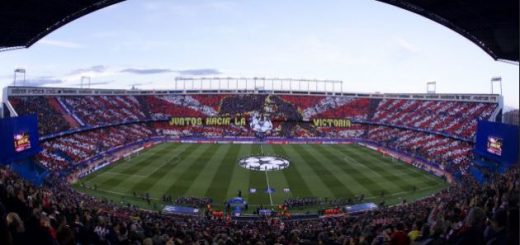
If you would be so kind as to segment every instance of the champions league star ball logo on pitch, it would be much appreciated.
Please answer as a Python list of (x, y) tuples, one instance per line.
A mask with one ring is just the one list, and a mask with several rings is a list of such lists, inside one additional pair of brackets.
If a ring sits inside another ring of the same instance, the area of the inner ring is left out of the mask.
[(290, 163), (289, 161), (280, 157), (272, 156), (251, 156), (244, 158), (239, 161), (240, 166), (250, 170), (261, 171), (273, 171), (286, 169)]

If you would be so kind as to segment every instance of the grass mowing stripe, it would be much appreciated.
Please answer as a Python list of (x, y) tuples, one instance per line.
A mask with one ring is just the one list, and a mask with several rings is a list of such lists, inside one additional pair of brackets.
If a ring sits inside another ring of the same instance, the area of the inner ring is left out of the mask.
[[(185, 155), (191, 153), (194, 149), (198, 147), (198, 146), (194, 144), (190, 144), (189, 146), (183, 145), (178, 145), (171, 154), (170, 157), (151, 173), (147, 179), (144, 179), (138, 182), (133, 184), (132, 190), (138, 193), (142, 193), (147, 192), (152, 189), (156, 182), (168, 174), (168, 172), (172, 170), (184, 159)], [(156, 161), (160, 161), (160, 159), (156, 159)]]
[[(148, 167), (152, 161), (159, 157), (164, 157), (167, 152), (170, 151), (170, 147), (165, 147), (165, 148), (158, 151), (150, 155), (143, 158), (137, 159), (132, 159), (125, 163), (121, 163), (124, 164), (128, 164), (132, 165), (132, 166), (120, 172), (120, 173), (128, 175), (132, 175), (137, 173), (138, 172), (142, 169)], [(105, 186), (109, 188), (111, 188), (115, 187), (119, 185), (123, 182), (121, 179), (117, 178), (112, 178), (107, 180), (100, 183), (99, 185), (101, 186)], [(136, 161), (131, 161), (133, 160), (138, 160)]]
[(428, 185), (437, 185), (441, 179), (430, 174), (425, 173), (424, 171), (415, 167), (404, 164), (400, 164), (396, 166), (395, 164), (390, 163), (387, 158), (382, 155), (378, 154), (376, 154), (372, 151), (358, 145), (355, 147), (358, 147), (360, 151), (366, 152), (370, 152), (372, 157), (379, 159), (386, 159), (385, 163), (387, 163), (395, 168), (399, 169), (401, 172), (405, 173), (409, 180), (416, 180), (424, 183)]
[[(267, 185), (264, 171), (249, 171), (249, 188), (256, 188), (256, 193), (249, 195), (249, 203), (252, 203), (264, 205), (270, 205), (269, 197), (267, 193), (265, 193), (265, 189)], [(261, 149), (258, 144), (254, 144), (250, 149), (250, 155), (257, 155), (261, 154)]]
[(290, 158), (289, 160), (293, 161), (293, 167), (297, 169), (301, 173), (303, 178), (304, 176), (304, 181), (308, 187), (312, 194), (312, 196), (325, 197), (332, 197), (335, 195), (331, 191), (321, 179), (320, 177), (316, 175), (312, 168), (309, 164), (297, 151), (294, 147), (294, 145), (287, 145), (283, 146), (279, 146), (285, 148), (287, 153)]
[[(370, 152), (373, 154), (367, 154), (361, 155), (362, 153), (354, 148), (351, 149), (345, 148), (342, 150), (349, 152), (351, 157), (363, 163), (370, 168), (375, 171), (382, 174), (381, 176), (386, 180), (393, 183), (398, 186), (403, 191), (409, 190), (416, 186), (416, 184), (411, 182), (406, 178), (400, 177), (396, 175), (396, 171), (401, 171), (401, 168), (395, 168), (395, 166), (401, 166), (402, 162), (396, 164), (388, 161), (388, 159), (379, 159), (374, 156), (374, 152)], [(380, 162), (385, 163), (386, 166), (381, 166), (381, 164), (373, 163), (363, 156), (367, 156), (371, 158), (376, 160), (380, 160)]]
[[(142, 193), (147, 192), (150, 186), (154, 184), (155, 180), (151, 175), (157, 172), (158, 169), (162, 168), (169, 162), (178, 157), (177, 153), (186, 149), (188, 145), (167, 144), (168, 148), (168, 152), (154, 159), (150, 159), (149, 164), (143, 167), (137, 172), (133, 176), (142, 175), (148, 176), (145, 178), (127, 177), (121, 181), (118, 185), (112, 186), (102, 186), (107, 190), (118, 192), (133, 193), (131, 192)], [(148, 193), (151, 195), (158, 194), (153, 191)], [(132, 164), (131, 162), (127, 164)]]
[(212, 144), (204, 153), (200, 154), (197, 158), (192, 161), (188, 167), (182, 174), (164, 193), (172, 194), (172, 196), (177, 197), (183, 196), (189, 188), (200, 173), (200, 170), (217, 151), (221, 146), (217, 144)]
[[(271, 188), (275, 188), (277, 191), (271, 193), (272, 198), (275, 205), (281, 203), (291, 197), (293, 197), (291, 191), (287, 192), (283, 192), (284, 188), (290, 187), (284, 174), (285, 171), (288, 171), (288, 169), (284, 169), (279, 171), (269, 171), (268, 173), (269, 183)], [(264, 154), (268, 155), (273, 156), (277, 155), (269, 144), (264, 144), (263, 146)], [(282, 158), (288, 158), (283, 156), (282, 156)]]
[(193, 145), (193, 147), (183, 153), (180, 157), (181, 161), (173, 168), (166, 169), (166, 174), (161, 178), (156, 180), (156, 182), (152, 188), (152, 190), (162, 195), (167, 194), (172, 194), (164, 192), (171, 187), (172, 183), (181, 177), (185, 170), (189, 168), (192, 165), (193, 161), (201, 155), (204, 154), (209, 147), (209, 144), (187, 144), (189, 145)]
[(249, 156), (251, 151), (251, 145), (240, 144), (239, 146), (233, 146), (235, 147), (239, 147), (239, 151), (238, 151), (233, 163), (233, 168), (229, 170), (232, 176), (229, 180), (226, 197), (228, 198), (237, 196), (237, 191), (242, 189), (242, 194), (245, 199), (249, 200), (250, 175), (250, 171), (238, 165), (238, 160), (246, 156)]
[[(363, 161), (357, 160), (350, 155), (352, 154), (347, 154), (343, 151), (337, 148), (331, 147), (331, 151), (344, 157), (344, 159), (348, 159), (349, 164), (353, 171), (358, 171), (362, 173), (376, 182), (379, 187), (376, 192), (380, 193), (383, 191), (387, 193), (391, 192), (402, 191), (401, 187), (394, 184), (393, 181), (395, 177), (388, 173), (384, 173), (371, 168), (373, 164), (368, 161), (364, 156), (362, 157)], [(353, 146), (349, 145), (350, 146), (337, 146), (340, 147), (345, 147), (350, 148)], [(392, 177), (392, 180), (386, 179), (384, 177)], [(393, 174), (397, 176), (401, 176), (401, 174), (396, 175), (394, 172)]]
[(342, 184), (343, 183), (337, 179), (336, 175), (323, 166), (323, 163), (317, 159), (312, 155), (301, 145), (294, 145), (296, 152), (301, 155), (303, 159), (307, 162), (314, 172), (314, 174), (318, 176), (322, 181), (329, 189), (335, 197), (344, 197), (344, 190), (348, 188)]
[[(169, 152), (173, 149), (171, 149), (172, 144), (166, 143), (164, 143), (164, 148), (160, 150), (149, 156), (142, 158), (136, 157), (138, 158), (131, 159), (130, 164), (127, 169), (126, 167), (123, 171), (120, 172), (123, 174), (132, 175), (138, 172), (144, 167), (150, 166), (150, 162), (154, 161), (158, 158), (165, 156)], [(177, 147), (180, 145), (175, 145), (173, 146)]]
[(110, 173), (114, 172), (119, 173), (124, 175), (125, 174), (114, 170), (125, 169), (132, 166), (129, 164), (125, 164), (125, 163), (137, 160), (138, 159), (148, 157), (165, 148), (167, 144), (160, 144), (156, 146), (142, 151), (141, 151), (138, 156), (129, 160), (120, 160), (116, 162), (111, 164), (108, 166), (103, 168), (103, 171), (97, 171), (83, 178), (82, 177), (82, 181), (87, 181), (94, 178), (102, 177), (104, 179), (108, 179), (112, 177), (105, 176), (106, 173)]
[(234, 165), (237, 165), (238, 156), (242, 146), (238, 144), (238, 147), (229, 147), (227, 151), (222, 153), (224, 156), (223, 160), (220, 162), (216, 172), (210, 182), (209, 188), (206, 191), (205, 196), (212, 197), (216, 203), (222, 203), (226, 201), (229, 185), (233, 176), (233, 171)]
[[(317, 159), (320, 159), (323, 167), (327, 169), (336, 176), (341, 183), (346, 187), (344, 196), (352, 197), (356, 194), (362, 193), (365, 195), (370, 192), (367, 185), (362, 181), (370, 177), (364, 175), (356, 176), (361, 183), (355, 180), (349, 173), (348, 169), (351, 167), (349, 162), (344, 161), (343, 157), (343, 153), (333, 152), (323, 152), (321, 148), (318, 148), (318, 145), (311, 146), (304, 146), (307, 151)], [(338, 155), (332, 158), (331, 159), (331, 155)]]
[(272, 195), (271, 188), (268, 175), (268, 171), (264, 171), (266, 177), (266, 181), (267, 187), (270, 203), (271, 207), (272, 206), (274, 205)]
[(194, 181), (195, 184), (191, 185), (189, 189), (186, 192), (191, 194), (192, 196), (201, 197), (212, 197), (212, 196), (205, 195), (211, 184), (211, 181), (215, 176), (221, 164), (225, 161), (224, 159), (228, 153), (231, 147), (232, 148), (230, 144), (220, 144), (220, 147), (216, 154), (215, 153), (205, 166), (200, 170), (200, 174), (198, 176)]
[[(122, 200), (121, 193), (131, 193), (134, 187), (144, 192), (149, 192), (152, 198), (158, 198), (170, 188), (181, 189), (175, 190), (191, 196), (203, 195), (213, 198), (218, 206), (222, 206), (223, 201), (236, 196), (237, 190), (243, 190), (243, 196), (252, 207), (263, 204), (268, 207), (269, 195), (264, 192), (266, 185), (265, 172), (258, 172), (245, 169), (238, 165), (237, 160), (245, 156), (260, 152), (260, 145), (228, 145), (219, 147), (215, 152), (210, 152), (211, 146), (206, 144), (160, 144), (127, 161), (121, 161), (83, 179), (91, 187), (93, 182), (98, 184), (98, 191), (84, 189), (86, 192), (108, 197), (117, 202)], [(353, 195), (364, 194), (375, 201), (383, 198), (395, 204), (400, 198), (415, 199), (445, 187), (445, 183), (429, 174), (402, 163), (398, 164), (378, 153), (357, 145), (333, 146), (305, 145), (301, 146), (287, 145), (262, 145), (266, 154), (279, 155), (291, 161), (290, 167), (281, 171), (268, 172), (270, 185), (277, 190), (272, 196), (275, 204), (291, 196), (300, 197), (310, 196), (325, 197), (344, 197), (350, 194), (344, 186), (348, 186)], [(380, 197), (377, 186), (366, 182), (367, 178), (388, 189), (384, 197)], [(135, 202), (144, 208), (153, 208), (130, 195), (126, 196), (128, 201)], [(168, 163), (176, 153), (185, 156), (173, 166)], [(406, 183), (417, 186), (417, 191), (413, 192), (410, 188), (400, 189)], [(257, 188), (257, 194), (248, 194), (248, 187)], [(111, 183), (110, 179), (120, 184), (101, 186), (100, 183), (106, 182)], [(282, 193), (283, 187), (291, 187), (291, 193)], [(371, 195), (366, 189), (376, 189), (376, 195)], [(333, 184), (334, 178), (339, 181), (339, 185)], [(394, 184), (394, 180), (401, 182), (401, 186)], [(358, 181), (365, 181), (363, 187), (359, 185)], [(333, 179), (331, 183), (323, 179)], [(152, 200), (158, 204), (163, 204), (159, 201)], [(76, 185), (76, 189), (84, 190)], [(193, 177), (186, 176), (187, 172)], [(133, 173), (129, 175), (124, 172)]]
[[(420, 180), (428, 185), (435, 185), (439, 183), (440, 179), (430, 174), (426, 173), (422, 170), (412, 166), (404, 165), (406, 164), (401, 164), (399, 169), (403, 172), (407, 174), (407, 176), (413, 179), (417, 179)], [(373, 154), (372, 156), (379, 159), (384, 159), (384, 156), (377, 154)], [(360, 149), (360, 150), (365, 151), (372, 151), (370, 150), (360, 146), (356, 146), (361, 148)]]
[(393, 158), (387, 157), (372, 150), (362, 146), (358, 145), (354, 145), (354, 149), (358, 150), (357, 151), (369, 154), (373, 157), (377, 159), (379, 159), (385, 161), (385, 163), (389, 163), (391, 165), (395, 167), (393, 168), (400, 170), (405, 173), (408, 173), (410, 177), (411, 176), (420, 177), (424, 177), (424, 173), (416, 168), (410, 167), (404, 164), (401, 164), (397, 165), (390, 162), (395, 161)]
[[(282, 170), (286, 180), (291, 190), (292, 196), (301, 198), (304, 197), (311, 197), (312, 193), (301, 175), (297, 168), (296, 169), (293, 162), (288, 169)], [(273, 147), (269, 146), (276, 155), (287, 158), (288, 155), (284, 148), (285, 147)]]
[[(367, 175), (358, 169), (354, 167), (349, 166), (349, 164), (345, 163), (344, 159), (339, 158), (333, 151), (331, 151), (329, 146), (326, 147), (322, 145), (317, 145), (317, 149), (320, 149), (320, 154), (322, 155), (339, 168), (341, 169), (344, 174), (350, 177), (350, 179), (356, 182), (360, 185), (364, 187), (369, 187), (365, 189), (367, 189), (371, 195), (375, 195), (380, 193), (385, 188), (372, 178), (367, 176)], [(352, 197), (355, 195), (350, 189), (346, 188), (346, 190), (349, 196)]]
[[(383, 190), (384, 189), (386, 189), (394, 191), (399, 188), (392, 183), (384, 180), (383, 177), (383, 173), (375, 172), (377, 171), (373, 170), (366, 165), (343, 153), (339, 151), (335, 150), (334, 152), (337, 152), (337, 154), (341, 154), (345, 160), (349, 163), (350, 167), (362, 172), (370, 178), (377, 180), (376, 182), (380, 185), (384, 186)], [(392, 189), (391, 187), (386, 184), (388, 184), (392, 185)], [(399, 174), (400, 177), (403, 174)]]
[[(357, 161), (362, 163), (369, 168), (378, 173), (379, 173), (382, 178), (398, 187), (400, 191), (409, 191), (417, 183), (413, 183), (405, 177), (396, 174), (401, 171), (399, 167), (395, 167), (400, 165), (397, 165), (403, 163), (393, 163), (388, 161), (388, 159), (379, 159), (375, 158), (372, 154), (376, 154), (372, 152), (368, 154), (362, 154), (362, 152), (356, 150), (353, 148), (351, 149), (346, 149), (342, 150), (350, 153), (349, 156)], [(368, 160), (370, 157), (378, 162), (373, 162)]]

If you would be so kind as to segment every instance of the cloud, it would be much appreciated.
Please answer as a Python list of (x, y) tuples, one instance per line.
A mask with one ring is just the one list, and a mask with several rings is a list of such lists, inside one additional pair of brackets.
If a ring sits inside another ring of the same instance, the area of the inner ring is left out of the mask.
[(218, 75), (222, 74), (221, 72), (215, 69), (188, 69), (186, 70), (178, 70), (177, 73), (182, 76), (201, 76)]
[(87, 68), (78, 69), (71, 71), (68, 75), (72, 76), (76, 75), (80, 75), (96, 73), (103, 73), (107, 71), (109, 69), (105, 66), (101, 65), (97, 65)]
[(49, 39), (44, 39), (37, 42), (40, 44), (56, 47), (65, 48), (75, 49), (84, 47), (84, 46), (78, 43), (70, 42), (66, 41), (62, 41)]
[(129, 68), (122, 70), (119, 72), (125, 73), (129, 73), (141, 75), (158, 74), (165, 73), (169, 73), (174, 72), (173, 70), (169, 69), (164, 69), (156, 68), (146, 69), (132, 68)]
[[(81, 86), (82, 84), (80, 83), (70, 83), (65, 80), (61, 78), (55, 77), (36, 77), (38, 78), (24, 80), (26, 81), (25, 82), (21, 81), (17, 81), (18, 85), (29, 86), (34, 87), (55, 86)], [(116, 82), (113, 80), (109, 80), (111, 81), (92, 81), (90, 84), (91, 86), (98, 85), (103, 85), (112, 83)], [(84, 87), (88, 86), (89, 84), (83, 84)]]
[(116, 81), (112, 80), (110, 81), (101, 81), (91, 82), (89, 85), (88, 83), (84, 84), (79, 83), (71, 84), (66, 84), (69, 86), (79, 86), (83, 85), (84, 87), (96, 85), (103, 85), (113, 83)]
[(119, 74), (120, 67), (119, 69), (117, 69), (102, 65), (95, 65), (90, 67), (86, 68), (77, 69), (73, 70), (65, 75), (60, 77), (63, 81), (67, 83), (72, 83), (70, 82), (76, 83), (82, 79), (82, 77), (87, 77), (93, 80), (99, 81), (100, 78), (104, 78)]
[(175, 72), (182, 76), (200, 76), (217, 75), (222, 74), (221, 72), (216, 69), (196, 69), (176, 70), (160, 68), (127, 68), (119, 71), (122, 73), (128, 73), (140, 75), (149, 75), (167, 73), (171, 73)]
[(26, 79), (25, 82), (21, 81), (17, 81), (18, 83), (18, 85), (22, 85), (27, 86), (37, 87), (49, 85), (53, 85), (62, 84), (63, 82), (63, 80), (57, 78), (51, 77), (37, 77), (39, 78), (30, 79)]
[(403, 50), (413, 54), (418, 53), (419, 49), (413, 44), (403, 38), (396, 38), (396, 42), (398, 47)]

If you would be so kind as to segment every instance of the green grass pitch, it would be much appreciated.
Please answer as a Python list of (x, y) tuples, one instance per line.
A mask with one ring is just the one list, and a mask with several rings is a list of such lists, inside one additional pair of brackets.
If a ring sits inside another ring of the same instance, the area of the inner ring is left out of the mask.
[[(365, 194), (365, 200), (378, 202), (383, 199), (388, 203), (397, 203), (403, 199), (412, 200), (429, 195), (448, 186), (443, 180), (413, 167), (384, 156), (379, 153), (356, 144), (344, 145), (260, 145), (216, 144), (186, 144), (164, 143), (142, 152), (129, 160), (122, 160), (82, 179), (73, 186), (80, 191), (117, 202), (131, 203), (149, 209), (159, 209), (162, 205), (161, 196), (166, 193), (174, 198), (181, 196), (212, 197), (215, 207), (221, 207), (226, 200), (237, 196), (238, 190), (242, 190), (242, 194), (251, 206), (262, 205), (267, 206), (281, 204), (286, 198), (309, 197), (346, 198), (361, 194)], [(254, 154), (274, 155), (284, 157), (290, 161), (290, 167), (279, 171), (252, 171), (239, 166), (238, 161), (242, 158)], [(153, 201), (151, 207), (138, 198), (133, 198), (133, 193), (149, 193)], [(270, 195), (264, 192), (268, 184), (277, 191)], [(257, 188), (257, 193), (249, 194), (249, 188)], [(291, 192), (285, 193), (283, 188), (289, 188)], [(91, 188), (80, 187), (80, 182)], [(386, 196), (381, 197), (382, 190)]]

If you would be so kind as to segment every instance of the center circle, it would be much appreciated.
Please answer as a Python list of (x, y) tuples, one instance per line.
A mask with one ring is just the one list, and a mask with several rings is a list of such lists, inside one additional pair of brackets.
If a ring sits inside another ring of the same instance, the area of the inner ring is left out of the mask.
[(244, 168), (255, 171), (275, 171), (282, 170), (288, 168), (290, 163), (289, 160), (276, 156), (249, 156), (243, 158), (239, 161), (239, 165)]

